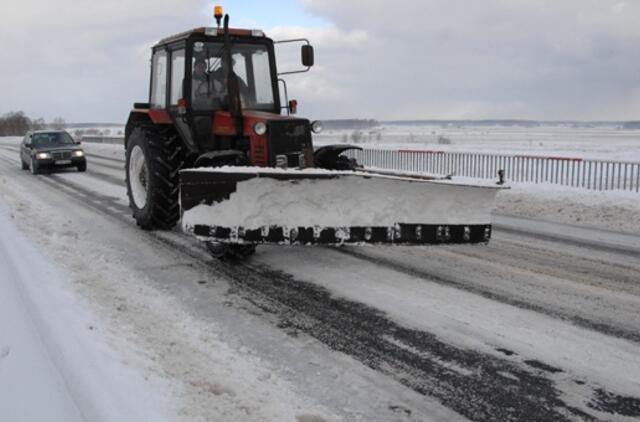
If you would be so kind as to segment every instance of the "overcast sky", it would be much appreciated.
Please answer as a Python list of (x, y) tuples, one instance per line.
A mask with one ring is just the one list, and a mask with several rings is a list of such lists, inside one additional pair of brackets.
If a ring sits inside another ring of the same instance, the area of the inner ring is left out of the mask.
[[(309, 74), (288, 76), (290, 96), (298, 99), (300, 113), (310, 118), (451, 119), (516, 118), (558, 120), (640, 120), (640, 1), (636, 0), (309, 0), (227, 0), (219, 2), (231, 16), (232, 26), (262, 28), (275, 40), (304, 35), (316, 46), (316, 65)], [(25, 0), (3, 5), (0, 29), (0, 114), (15, 110), (50, 120), (58, 115), (72, 122), (124, 122), (133, 102), (147, 100), (150, 46), (164, 36), (199, 26), (213, 26), (212, 9), (215, 2), (199, 0), (101, 0)], [(281, 70), (291, 65), (289, 55), (282, 51)]]

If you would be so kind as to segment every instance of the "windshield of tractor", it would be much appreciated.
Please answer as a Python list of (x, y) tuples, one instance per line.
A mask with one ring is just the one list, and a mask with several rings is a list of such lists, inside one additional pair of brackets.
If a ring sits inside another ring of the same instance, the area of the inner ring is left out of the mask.
[[(233, 44), (231, 52), (234, 72), (238, 78), (238, 82), (243, 109), (274, 110), (274, 97), (268, 49), (265, 45), (253, 44)], [(201, 111), (223, 109), (228, 105), (229, 100), (222, 62), (223, 44), (218, 42), (195, 42), (193, 49), (192, 60), (191, 101), (193, 109)]]

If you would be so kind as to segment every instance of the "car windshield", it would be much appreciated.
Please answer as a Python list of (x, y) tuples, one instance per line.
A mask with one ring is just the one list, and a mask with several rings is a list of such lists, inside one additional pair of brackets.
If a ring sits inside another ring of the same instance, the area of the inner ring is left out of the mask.
[(63, 145), (71, 145), (75, 143), (69, 134), (62, 132), (52, 132), (50, 133), (37, 133), (32, 135), (31, 142), (33, 146), (41, 147)]
[[(269, 52), (266, 46), (257, 44), (244, 44), (238, 43), (231, 46), (231, 53), (234, 72), (238, 78), (241, 101), (243, 109), (272, 110), (274, 107), (273, 83), (270, 64)], [(214, 110), (224, 108), (228, 105), (228, 95), (222, 63), (223, 44), (219, 42), (195, 42), (193, 48), (192, 61), (191, 65), (192, 73), (192, 88), (191, 97), (193, 110)]]

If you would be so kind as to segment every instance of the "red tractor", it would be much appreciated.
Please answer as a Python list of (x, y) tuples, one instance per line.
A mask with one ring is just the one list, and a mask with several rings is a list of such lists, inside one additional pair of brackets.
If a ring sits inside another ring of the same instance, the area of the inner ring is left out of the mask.
[[(260, 30), (229, 29), (227, 14), (221, 29), (222, 11), (216, 7), (217, 28), (198, 28), (163, 39), (152, 48), (150, 93), (148, 103), (135, 103), (127, 122), (125, 135), (127, 192), (134, 218), (139, 226), (149, 230), (174, 228), (184, 212), (195, 211), (183, 223), (184, 229), (206, 241), (215, 256), (246, 256), (253, 252), (257, 243), (392, 243), (413, 244), (463, 242), (486, 242), (490, 234), (488, 214), (471, 222), (466, 214), (454, 220), (446, 204), (438, 210), (421, 209), (425, 191), (438, 191), (429, 195), (452, 194), (454, 185), (403, 175), (382, 175), (362, 169), (342, 152), (354, 147), (343, 145), (326, 146), (313, 151), (312, 133), (321, 130), (320, 123), (294, 117), (297, 102), (280, 97), (279, 81), (284, 83), (277, 72), (273, 41)], [(351, 207), (385, 203), (385, 215), (357, 218), (344, 208), (345, 202), (354, 201)], [(299, 200), (283, 204), (276, 200), (260, 202), (261, 188), (275, 195), (289, 195), (298, 188)], [(301, 57), (306, 72), (314, 63), (314, 51), (307, 40), (289, 40), (302, 42)], [(396, 199), (390, 192), (403, 190), (408, 184), (419, 185), (418, 192), (406, 192)], [(388, 201), (402, 201), (404, 210), (396, 215)], [(287, 214), (301, 203), (309, 207), (295, 210), (296, 217), (288, 221)], [(336, 209), (332, 202), (331, 188), (342, 198)], [(459, 186), (456, 195), (465, 195), (465, 187)], [(343, 207), (334, 218), (323, 218)], [(492, 199), (495, 190), (483, 189)], [(228, 199), (237, 209), (230, 208)]]

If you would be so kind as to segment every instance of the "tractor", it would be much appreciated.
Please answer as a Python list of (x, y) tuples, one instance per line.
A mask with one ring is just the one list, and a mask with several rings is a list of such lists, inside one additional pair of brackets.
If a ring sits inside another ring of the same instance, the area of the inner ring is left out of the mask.
[[(311, 135), (322, 130), (319, 122), (296, 117), (297, 101), (288, 99), (283, 75), (308, 71), (314, 65), (314, 50), (307, 39), (279, 41), (288, 43), (299, 42), (303, 69), (278, 74), (273, 40), (260, 30), (229, 28), (229, 17), (215, 7), (216, 27), (201, 27), (164, 38), (152, 47), (149, 102), (134, 104), (125, 128), (126, 182), (130, 207), (138, 226), (146, 230), (170, 230), (183, 218), (183, 230), (204, 240), (211, 253), (218, 258), (244, 258), (255, 252), (255, 245), (264, 243), (293, 244), (392, 243), (403, 244), (487, 242), (490, 234), (487, 209), (496, 189), (448, 184), (444, 181), (402, 174), (382, 174), (363, 168), (344, 152), (357, 147), (346, 145), (332, 145), (314, 149)], [(482, 217), (472, 210), (451, 212), (451, 196), (464, 197), (472, 189), (484, 199), (476, 204)], [(374, 216), (358, 218), (355, 208), (380, 203), (384, 210)], [(292, 193), (299, 195), (285, 205), (278, 200)], [(271, 195), (271, 200), (260, 202), (261, 188)], [(287, 215), (295, 208), (296, 217), (289, 220)], [(434, 201), (442, 203), (434, 208)]]

